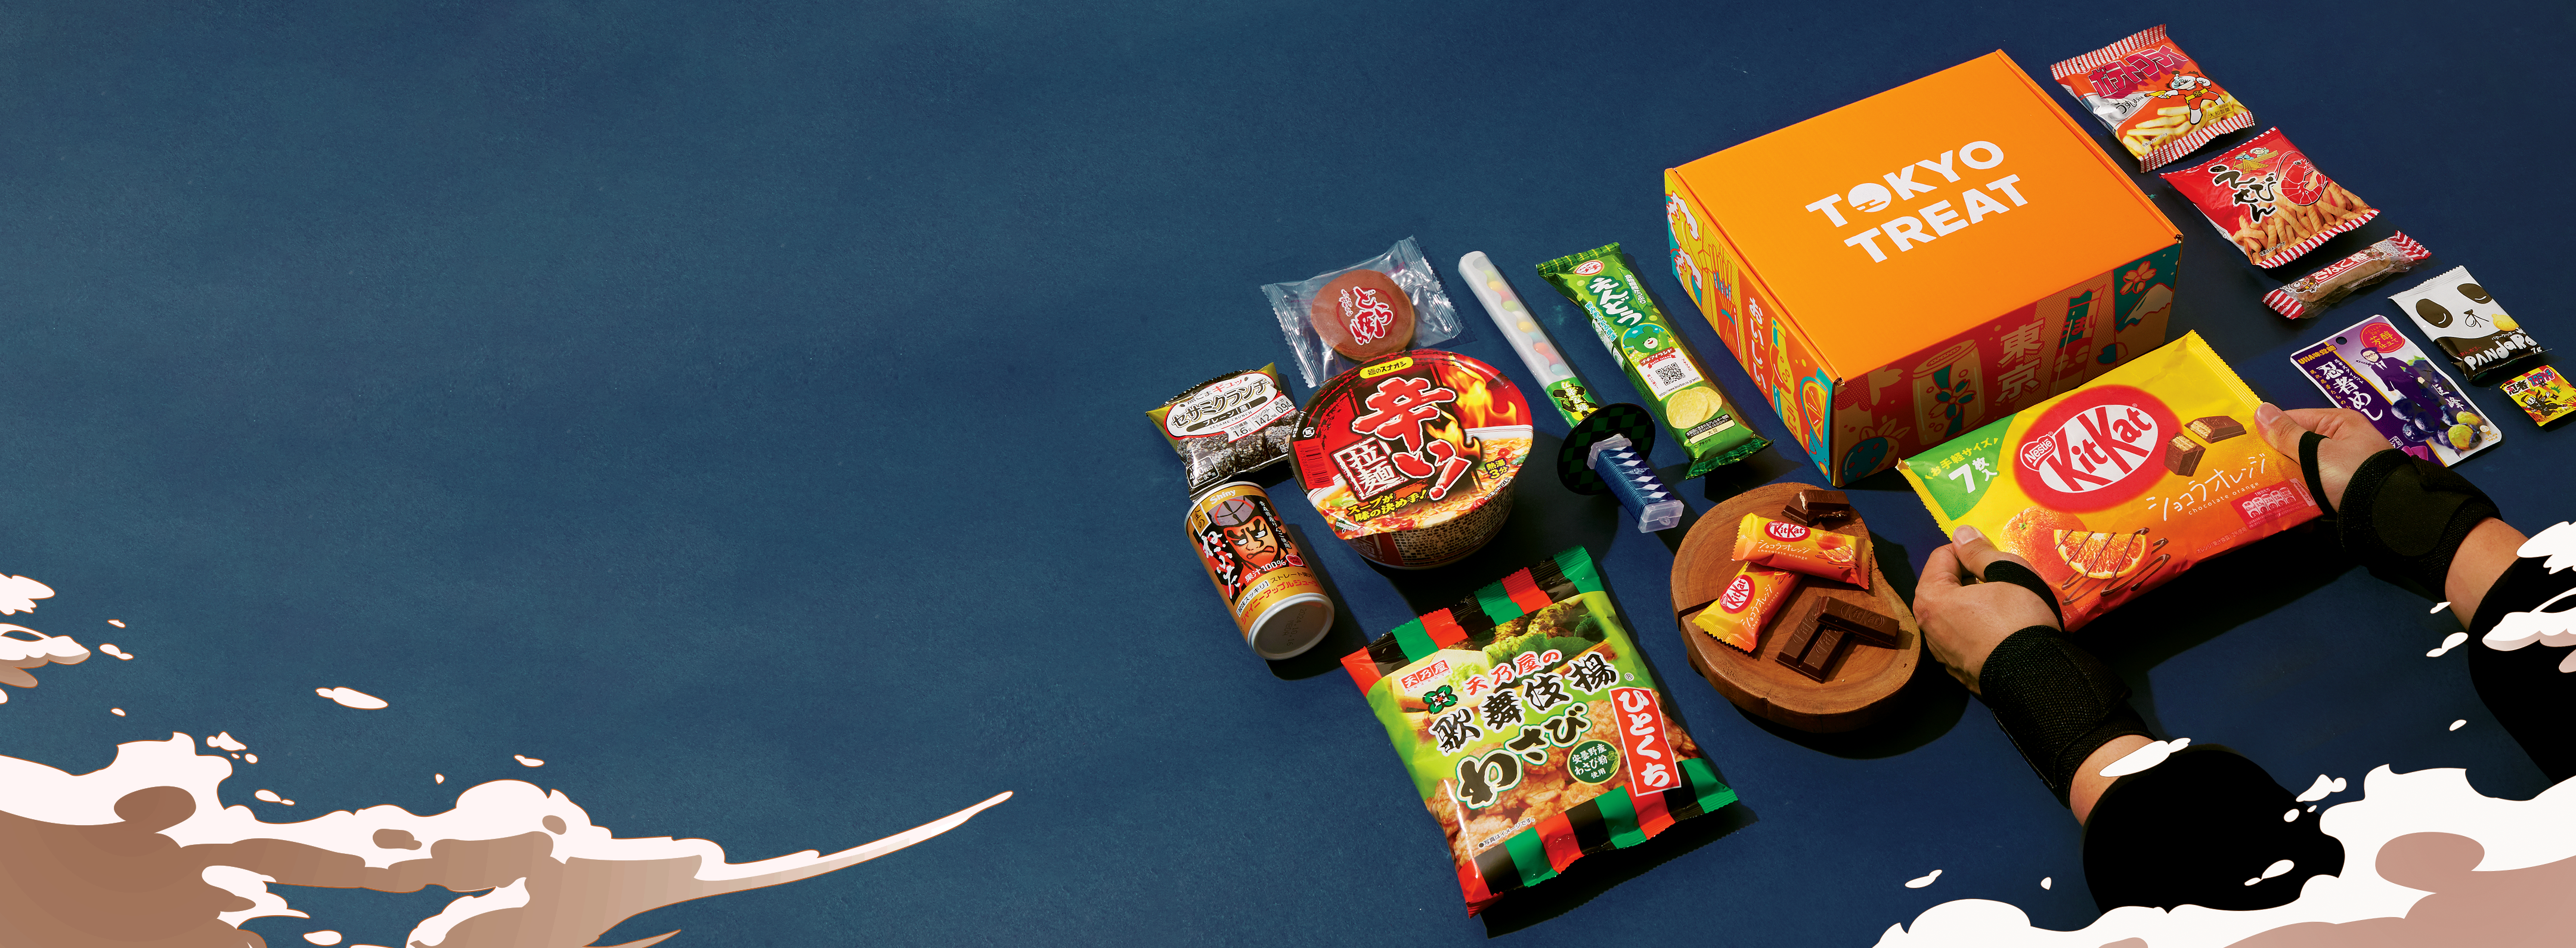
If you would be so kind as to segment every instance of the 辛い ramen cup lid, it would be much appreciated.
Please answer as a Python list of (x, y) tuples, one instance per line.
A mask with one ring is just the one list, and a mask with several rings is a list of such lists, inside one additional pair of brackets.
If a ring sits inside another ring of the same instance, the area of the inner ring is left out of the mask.
[(1533, 432), (1528, 405), (1514, 385), (1496, 369), (1468, 356), (1437, 350), (1419, 349), (1376, 358), (1325, 381), (1300, 411), (1290, 449), (1300, 484), (1334, 533), (1372, 561), (1399, 568), (1426, 568), (1450, 563), (1478, 549), (1498, 531), (1511, 506), (1510, 486), (1532, 445)]

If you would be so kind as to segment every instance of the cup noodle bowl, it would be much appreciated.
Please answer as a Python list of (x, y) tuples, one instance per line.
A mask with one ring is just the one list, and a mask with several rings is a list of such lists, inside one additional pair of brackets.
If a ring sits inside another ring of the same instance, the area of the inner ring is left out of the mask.
[(1390, 355), (1347, 370), (1319, 387), (1299, 415), (1291, 452), (1301, 486), (1334, 533), (1371, 561), (1399, 568), (1428, 568), (1456, 561), (1487, 543), (1508, 517), (1512, 503), (1510, 488), (1534, 438), (1529, 407), (1515, 386), (1493, 367), (1461, 354), (1423, 349)]

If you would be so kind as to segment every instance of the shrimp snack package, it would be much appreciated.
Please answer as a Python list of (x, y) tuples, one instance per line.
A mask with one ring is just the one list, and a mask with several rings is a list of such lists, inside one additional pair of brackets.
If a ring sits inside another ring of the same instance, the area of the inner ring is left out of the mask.
[(1737, 800), (1668, 710), (1670, 703), (1617, 613), (1587, 552), (1578, 546), (1506, 577), (1453, 606), (1419, 616), (1342, 659), (1410, 773), (1425, 807), (1445, 833), (1469, 914), (1480, 912), (1509, 893), (1553, 879), (1583, 856), (1638, 845), (1683, 820), (1719, 809)]
[(1947, 535), (1962, 526), (1975, 526), (2002, 550), (2022, 556), (2055, 588), (2070, 632), (2201, 562), (2321, 516), (2295, 460), (2272, 449), (2252, 425), (2258, 398), (2195, 332), (2098, 376), (2087, 384), (1900, 462), (1898, 466)]

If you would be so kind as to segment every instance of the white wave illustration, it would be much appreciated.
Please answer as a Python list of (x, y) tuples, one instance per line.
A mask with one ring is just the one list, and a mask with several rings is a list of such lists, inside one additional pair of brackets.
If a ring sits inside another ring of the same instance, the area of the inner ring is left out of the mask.
[(2465, 769), (2431, 769), (2400, 774), (2383, 765), (2364, 777), (2362, 798), (2328, 808), (2319, 817), (2321, 830), (2343, 842), (2346, 854), (2341, 876), (2314, 876), (2304, 883), (2299, 900), (2270, 909), (2230, 912), (2187, 905), (2170, 911), (2143, 907), (2116, 908), (2075, 932), (2035, 928), (2022, 910), (2004, 902), (1970, 898), (1932, 906), (1907, 925), (1892, 925), (1876, 943), (1883, 948), (2094, 948), (2114, 944), (2176, 948), (2246, 944), (2278, 945), (2427, 944), (2470, 930), (2459, 919), (2476, 918), (2475, 929), (2489, 933), (2563, 931), (2565, 913), (2555, 900), (2530, 898), (2533, 892), (2561, 890), (2576, 879), (2576, 780), (2560, 784), (2525, 802), (2484, 797), (2468, 784)]
[[(323, 886), (407, 893), (434, 884), (465, 894), (417, 924), (402, 944), (422, 948), (573, 948), (585, 946), (633, 915), (677, 902), (804, 879), (864, 862), (937, 836), (1012, 796), (1008, 792), (883, 840), (829, 854), (811, 850), (743, 864), (728, 863), (720, 845), (703, 839), (617, 838), (565, 795), (511, 779), (465, 789), (447, 812), (420, 816), (390, 805), (335, 812), (295, 823), (264, 823), (246, 806), (221, 806), (216, 790), (236, 766), (227, 757), (200, 754), (188, 735), (121, 744), (110, 766), (79, 776), (33, 762), (0, 755), (0, 859), (21, 886), (0, 886), (0, 917), (36, 926), (20, 933), (37, 945), (239, 945), (239, 923), (259, 916), (306, 917), (269, 885)], [(629, 945), (658, 944), (670, 932)]]

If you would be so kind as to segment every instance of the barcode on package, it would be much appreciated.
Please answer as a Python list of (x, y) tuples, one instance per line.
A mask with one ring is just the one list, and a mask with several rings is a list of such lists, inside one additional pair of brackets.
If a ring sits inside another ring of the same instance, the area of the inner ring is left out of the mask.
[(1655, 398), (1661, 399), (1682, 388), (1701, 381), (1702, 377), (1686, 356), (1676, 347), (1638, 360), (1637, 369)]

